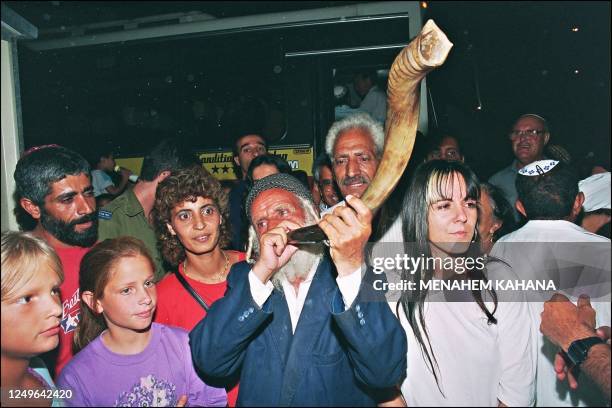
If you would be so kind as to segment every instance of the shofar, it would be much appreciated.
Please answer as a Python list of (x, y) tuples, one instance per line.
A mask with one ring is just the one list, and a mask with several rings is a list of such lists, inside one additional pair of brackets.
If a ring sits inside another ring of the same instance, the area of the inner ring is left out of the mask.
[[(386, 120), (385, 141), (384, 152), (376, 174), (368, 188), (361, 199), (373, 212), (381, 206), (394, 189), (406, 166), (411, 156), (414, 145), (419, 116), (420, 83), (427, 73), (443, 64), (449, 52), (453, 45), (432, 20), (428, 20), (421, 31), (400, 53), (395, 59), (390, 69), (388, 83), (388, 107)], [(317, 225), (291, 231), (288, 238), (290, 243), (297, 243), (319, 242), (327, 238)]]

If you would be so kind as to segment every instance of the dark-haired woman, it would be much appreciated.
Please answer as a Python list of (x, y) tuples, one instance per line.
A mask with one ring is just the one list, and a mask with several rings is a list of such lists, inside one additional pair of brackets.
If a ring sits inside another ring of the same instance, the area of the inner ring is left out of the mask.
[[(407, 377), (400, 388), (408, 406), (526, 406), (533, 403), (534, 376), (529, 318), (526, 304), (517, 302), (499, 302), (494, 288), (486, 289), (487, 273), (477, 240), (478, 202), (480, 195), (479, 183), (473, 172), (461, 163), (435, 160), (419, 166), (404, 200), (403, 210), (404, 238), (409, 257), (422, 259), (419, 266), (412, 270), (402, 269), (402, 279), (416, 282), (415, 290), (404, 290), (395, 310), (408, 336), (408, 360)], [(435, 285), (445, 281), (450, 286), (444, 287)], [(434, 285), (426, 288), (425, 283)]]
[[(201, 166), (194, 166), (173, 173), (158, 185), (152, 214), (163, 257), (170, 264), (177, 268), (175, 273), (167, 275), (158, 285), (158, 303), (155, 322), (180, 327), (190, 331), (206, 314), (205, 307), (210, 307), (215, 301), (224, 296), (227, 285), (226, 278), (233, 264), (245, 259), (245, 253), (223, 249), (229, 244), (230, 228), (228, 224), (228, 197), (219, 182)], [(238, 388), (226, 383), (229, 406), (235, 406)], [(200, 303), (188, 288), (201, 298), (205, 305)]]

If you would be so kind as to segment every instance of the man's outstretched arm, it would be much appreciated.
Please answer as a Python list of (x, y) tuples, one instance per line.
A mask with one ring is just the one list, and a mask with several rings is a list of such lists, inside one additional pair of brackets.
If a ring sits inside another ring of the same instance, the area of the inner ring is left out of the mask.
[[(577, 307), (566, 297), (556, 293), (551, 299), (545, 303), (542, 315), (540, 330), (551, 342), (557, 345), (566, 353), (574, 341), (592, 337), (601, 337), (595, 329), (595, 311), (591, 306), (589, 298), (585, 296), (580, 296)], [(591, 346), (585, 359), (580, 366), (582, 372), (589, 376), (601, 389), (609, 400), (611, 396), (611, 353), (609, 344), (602, 343)], [(567, 375), (571, 388), (577, 388), (577, 382), (561, 357), (557, 357), (555, 361), (555, 369), (559, 379), (563, 380)]]

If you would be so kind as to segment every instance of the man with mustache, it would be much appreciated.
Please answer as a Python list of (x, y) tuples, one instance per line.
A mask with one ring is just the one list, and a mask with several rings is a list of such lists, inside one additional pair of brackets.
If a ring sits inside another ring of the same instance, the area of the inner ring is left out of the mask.
[[(383, 153), (385, 136), (383, 126), (366, 113), (359, 113), (347, 117), (332, 124), (326, 136), (325, 149), (331, 160), (333, 176), (342, 196), (346, 197), (350, 195), (361, 198), (376, 174)], [(372, 241), (379, 242), (399, 243), (403, 242), (401, 217), (399, 217), (399, 206), (394, 206), (388, 201), (379, 210), (372, 225), (376, 226), (371, 237)]]
[(61, 260), (65, 279), (61, 286), (62, 315), (59, 346), (55, 371), (56, 375), (72, 357), (72, 339), (79, 320), (80, 306), (78, 283), (80, 261), (97, 239), (97, 221), (96, 206), (88, 162), (78, 153), (56, 145), (50, 145), (29, 149), (18, 161), (14, 175), (17, 202), (37, 223), (32, 233), (46, 241), (54, 248)]
[(357, 197), (361, 197), (374, 177), (382, 155), (384, 143), (384, 132), (382, 126), (376, 122), (367, 114), (360, 113), (350, 116), (333, 124), (328, 132), (325, 145), (327, 153), (331, 159), (335, 179), (341, 192), (344, 197), (350, 194)]
[(324, 255), (324, 247), (316, 244), (297, 247), (290, 244), (287, 237), (289, 231), (318, 222), (311, 194), (298, 180), (287, 174), (275, 174), (256, 181), (246, 200), (246, 210), (251, 224), (250, 237), (256, 259), (252, 264), (244, 262), (234, 265), (228, 277), (228, 288), (225, 297), (214, 303), (205, 319), (194, 328), (190, 335), (192, 354), (195, 363), (203, 373), (213, 379), (227, 377), (240, 370), (241, 375), (238, 405), (251, 406), (354, 406), (373, 405), (385, 399), (383, 392), (400, 380), (406, 365), (406, 338), (382, 295), (375, 293), (361, 272), (364, 259), (363, 250), (371, 231), (371, 211), (357, 198), (349, 195), (346, 206), (337, 207), (317, 223), (329, 237), (331, 259)]
[(518, 171), (524, 167), (536, 161), (544, 159), (544, 149), (550, 138), (550, 134), (547, 122), (544, 118), (536, 114), (528, 113), (520, 116), (515, 122), (509, 134), (510, 139), (515, 159), (510, 165), (493, 175), (489, 180), (490, 183), (500, 188), (504, 193), (508, 202), (512, 205), (515, 221), (519, 222), (521, 218), (515, 206), (516, 201), (518, 196), (515, 184)]

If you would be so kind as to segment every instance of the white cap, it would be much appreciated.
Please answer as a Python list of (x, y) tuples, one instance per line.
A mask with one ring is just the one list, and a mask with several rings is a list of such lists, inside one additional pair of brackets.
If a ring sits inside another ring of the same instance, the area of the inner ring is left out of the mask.
[(546, 173), (554, 168), (560, 161), (554, 160), (540, 160), (529, 164), (524, 167), (518, 171), (519, 174), (525, 176), (538, 176)]
[(611, 172), (606, 172), (593, 175), (579, 182), (579, 190), (585, 195), (585, 199), (583, 206), (585, 212), (589, 212), (601, 209), (611, 209)]

